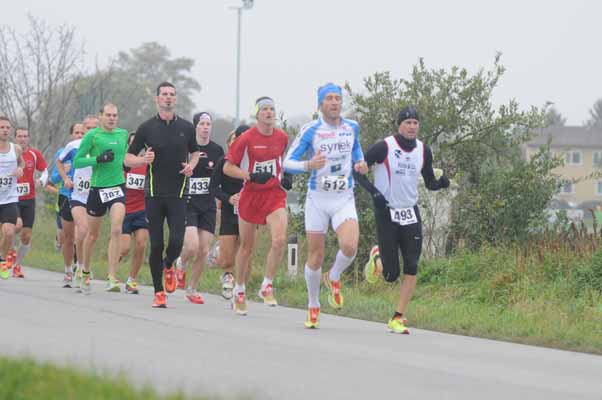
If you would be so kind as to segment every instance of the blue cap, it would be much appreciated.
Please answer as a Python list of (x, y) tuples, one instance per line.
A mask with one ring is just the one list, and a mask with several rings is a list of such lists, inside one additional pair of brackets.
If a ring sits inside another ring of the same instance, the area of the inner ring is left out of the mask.
[(333, 93), (337, 94), (342, 97), (342, 89), (340, 86), (336, 85), (333, 83), (329, 82), (319, 88), (318, 89), (318, 107), (320, 107), (324, 99), (328, 93)]

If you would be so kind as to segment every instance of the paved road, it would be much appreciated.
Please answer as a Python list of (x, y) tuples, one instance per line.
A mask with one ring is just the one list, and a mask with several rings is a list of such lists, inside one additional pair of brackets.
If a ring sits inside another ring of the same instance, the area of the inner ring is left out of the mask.
[(38, 359), (77, 365), (113, 373), (123, 371), (135, 383), (151, 383), (161, 391), (181, 389), (190, 394), (213, 394), (229, 397), (248, 396), (259, 399), (369, 399), (392, 398), (417, 399), (563, 399), (602, 399), (602, 357), (526, 346), (413, 329), (410, 336), (387, 333), (383, 324), (326, 315), (322, 316), (320, 330), (310, 331), (303, 328), (305, 311), (280, 307), (269, 309), (260, 304), (250, 304), (248, 317), (236, 316), (219, 296), (206, 296), (206, 305), (187, 304), (181, 292), (171, 296), (168, 309), (157, 310), (150, 307), (152, 288), (144, 287), (140, 296), (102, 292), (102, 282), (95, 282), (92, 295), (85, 296), (60, 287), (61, 274), (46, 271), (26, 269), (27, 279), (0, 281), (0, 330), (1, 352), (14, 356), (29, 355)]

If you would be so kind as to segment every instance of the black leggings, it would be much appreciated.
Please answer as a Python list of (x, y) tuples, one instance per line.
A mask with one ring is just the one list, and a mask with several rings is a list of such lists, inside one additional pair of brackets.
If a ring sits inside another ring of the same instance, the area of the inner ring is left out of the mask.
[(391, 221), (389, 209), (375, 209), (375, 218), (377, 229), (377, 235), (380, 255), (383, 266), (383, 275), (386, 281), (393, 282), (399, 278), (400, 272), (399, 250), (403, 258), (403, 273), (407, 275), (416, 275), (422, 247), (422, 225), (418, 207), (414, 205), (414, 209), (418, 222), (414, 224), (402, 226)]
[[(180, 254), (183, 245), (185, 230), (186, 206), (186, 200), (182, 198), (168, 197), (154, 197), (145, 199), (145, 209), (147, 218), (149, 223), (150, 243), (150, 254), (149, 261), (155, 292), (163, 291), (163, 270), (164, 266), (172, 266), (174, 262)], [(163, 258), (164, 242), (164, 222), (166, 218), (169, 230), (168, 246), (166, 251), (165, 258)]]

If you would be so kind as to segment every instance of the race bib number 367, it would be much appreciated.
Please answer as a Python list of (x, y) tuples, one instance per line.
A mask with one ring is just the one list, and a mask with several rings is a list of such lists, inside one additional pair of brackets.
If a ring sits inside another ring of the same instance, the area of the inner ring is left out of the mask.
[(122, 187), (116, 186), (118, 187), (99, 189), (99, 193), (100, 197), (102, 203), (104, 203), (120, 198), (124, 196), (124, 194), (121, 188)]
[(391, 216), (391, 220), (396, 223), (403, 226), (408, 225), (414, 224), (418, 222), (417, 217), (415, 213), (413, 208), (409, 208), (393, 209), (392, 207), (390, 210)]

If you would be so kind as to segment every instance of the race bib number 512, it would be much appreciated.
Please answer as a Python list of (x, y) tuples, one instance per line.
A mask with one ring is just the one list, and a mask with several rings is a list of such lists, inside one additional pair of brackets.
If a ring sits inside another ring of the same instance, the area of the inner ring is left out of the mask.
[(418, 222), (417, 217), (415, 213), (413, 208), (409, 208), (395, 209), (391, 208), (390, 210), (391, 216), (391, 220), (396, 223), (403, 226), (408, 225), (414, 224)]
[(321, 180), (321, 187), (323, 191), (330, 191), (328, 192), (337, 191), (345, 191), (348, 187), (348, 181), (345, 176), (341, 175), (342, 176), (323, 176)]

